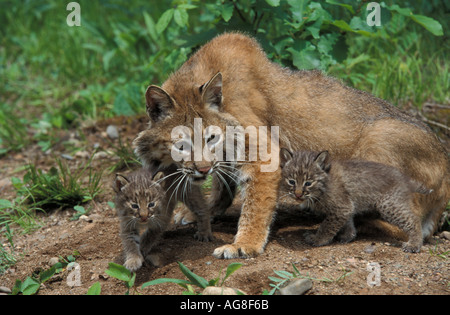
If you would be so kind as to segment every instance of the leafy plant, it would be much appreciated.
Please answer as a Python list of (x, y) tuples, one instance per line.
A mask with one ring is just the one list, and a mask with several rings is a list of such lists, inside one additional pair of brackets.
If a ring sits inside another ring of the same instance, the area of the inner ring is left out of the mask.
[(41, 270), (38, 272), (34, 272), (32, 276), (28, 276), (24, 281), (16, 280), (15, 284), (12, 290), (12, 295), (17, 295), (21, 293), (24, 295), (33, 295), (37, 294), (40, 288), (41, 284), (45, 283), (55, 275), (61, 272), (66, 268), (68, 268), (75, 263), (76, 258), (79, 254), (79, 251), (74, 251), (73, 255), (69, 255), (66, 259), (60, 256), (59, 262), (55, 264), (50, 268), (46, 270)]
[(142, 289), (149, 286), (154, 285), (165, 283), (175, 283), (184, 288), (183, 295), (194, 295), (198, 294), (194, 288), (195, 286), (201, 289), (204, 289), (209, 286), (223, 286), (226, 279), (230, 277), (235, 271), (242, 267), (242, 263), (232, 263), (228, 265), (226, 272), (224, 277), (222, 279), (222, 268), (220, 271), (218, 277), (210, 280), (209, 281), (202, 277), (194, 273), (190, 270), (183, 264), (181, 262), (177, 262), (181, 271), (186, 277), (189, 280), (166, 278), (162, 278), (154, 280), (147, 282), (142, 285)]
[[(124, 282), (127, 289), (125, 295), (129, 295), (130, 293), (131, 288), (133, 288), (135, 281), (136, 277), (136, 273), (131, 273), (128, 269), (121, 265), (114, 263), (109, 263), (109, 267), (105, 272), (109, 275), (115, 278)], [(99, 292), (98, 288), (94, 288), (90, 287), (92, 288), (91, 293), (95, 293)]]

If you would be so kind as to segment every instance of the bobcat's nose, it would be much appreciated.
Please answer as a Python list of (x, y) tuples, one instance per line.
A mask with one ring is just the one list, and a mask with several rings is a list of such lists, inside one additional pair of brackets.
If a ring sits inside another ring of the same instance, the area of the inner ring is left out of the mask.
[(210, 171), (211, 167), (209, 166), (205, 167), (199, 168), (197, 169), (201, 174), (205, 175)]
[(297, 199), (302, 200), (303, 198), (303, 192), (295, 192), (295, 195)]

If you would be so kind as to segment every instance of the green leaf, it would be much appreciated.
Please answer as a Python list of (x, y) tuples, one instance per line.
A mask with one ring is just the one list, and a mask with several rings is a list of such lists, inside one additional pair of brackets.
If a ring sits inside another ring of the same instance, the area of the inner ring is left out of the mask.
[(287, 51), (291, 53), (293, 60), (293, 64), (299, 69), (316, 69), (320, 68), (321, 63), (320, 62), (320, 57), (318, 52), (315, 46), (308, 42), (301, 42), (296, 44), (292, 47), (288, 48)]
[(266, 1), (270, 6), (274, 7), (278, 7), (280, 4), (280, 0), (266, 0)]
[(104, 272), (111, 276), (119, 280), (125, 281), (129, 282), (132, 278), (131, 272), (123, 266), (118, 264), (113, 263), (109, 263), (109, 268)]
[(326, 4), (327, 3), (335, 5), (338, 5), (343, 7), (350, 11), (353, 14), (355, 14), (355, 12), (352, 6), (348, 4), (346, 4), (340, 3), (334, 0), (326, 0)]
[(185, 288), (187, 288), (186, 284), (193, 284), (189, 281), (180, 279), (164, 278), (159, 278), (161, 279), (157, 279), (144, 283), (141, 288), (143, 289), (144, 288), (149, 286), (154, 285), (165, 283), (172, 283), (180, 285), (184, 287)]
[(41, 284), (49, 280), (56, 272), (57, 268), (56, 264), (49, 269), (44, 271), (39, 274)]
[(227, 22), (230, 20), (233, 14), (234, 6), (230, 3), (226, 3), (220, 7), (221, 9), (221, 15), (224, 21)]
[(85, 208), (82, 206), (77, 205), (79, 206), (74, 206), (74, 210), (82, 214), (85, 214), (86, 212)]
[(441, 24), (437, 21), (432, 18), (420, 15), (412, 15), (411, 18), (412, 20), (421, 25), (426, 29), (436, 36), (443, 36), (443, 29)]
[(188, 25), (188, 19), (189, 17), (187, 11), (183, 9), (177, 8), (174, 12), (174, 21), (181, 27)]
[(31, 295), (36, 294), (39, 289), (40, 285), (40, 283), (36, 280), (30, 277), (27, 277), (25, 281), (22, 283), (21, 287), (21, 291), (23, 294), (24, 295)]
[(158, 35), (156, 30), (156, 26), (154, 21), (152, 17), (146, 12), (144, 12), (143, 15), (144, 15), (144, 19), (148, 33), (150, 36), (152, 40), (156, 42), (158, 38)]
[(162, 14), (158, 21), (156, 25), (156, 30), (158, 34), (161, 34), (167, 27), (172, 19), (172, 18), (174, 15), (174, 9), (168, 9)]
[(101, 293), (101, 286), (100, 282), (96, 282), (88, 289), (87, 294), (88, 295), (100, 295)]
[(12, 208), (13, 206), (12, 202), (8, 200), (4, 199), (0, 199), (0, 209), (3, 209)]
[(242, 263), (232, 263), (228, 265), (226, 272), (226, 274), (222, 282), (222, 285), (229, 276), (242, 267)]
[(178, 262), (180, 269), (183, 273), (192, 283), (192, 284), (204, 289), (205, 288), (208, 286), (208, 281), (202, 277), (195, 274), (191, 271), (184, 265), (180, 262)]

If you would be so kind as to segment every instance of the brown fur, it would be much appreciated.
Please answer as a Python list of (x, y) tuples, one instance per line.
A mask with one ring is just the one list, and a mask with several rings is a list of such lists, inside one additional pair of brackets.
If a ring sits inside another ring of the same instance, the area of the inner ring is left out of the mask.
[[(291, 71), (269, 61), (256, 41), (248, 36), (236, 33), (228, 33), (217, 37), (205, 45), (197, 52), (160, 87), (150, 86), (146, 94), (147, 108), (150, 118), (149, 129), (140, 133), (135, 141), (136, 152), (146, 165), (163, 168), (173, 164), (170, 155), (171, 140), (170, 133), (173, 127), (180, 125), (192, 126), (194, 117), (202, 117), (204, 126), (216, 125), (225, 130), (225, 125), (260, 126), (280, 126), (280, 145), (293, 150), (328, 150), (332, 155), (342, 159), (357, 158), (391, 165), (435, 191), (427, 196), (416, 195), (414, 202), (425, 224), (424, 230), (428, 235), (433, 232), (437, 220), (444, 209), (450, 196), (449, 161), (446, 153), (434, 134), (420, 121), (400, 111), (386, 102), (367, 93), (350, 88), (318, 71)], [(250, 256), (263, 252), (267, 239), (276, 204), (280, 172), (264, 173), (260, 171), (261, 160), (248, 165), (237, 166), (246, 194), (239, 223), (239, 228), (233, 244), (220, 247), (213, 252), (216, 257), (232, 258)], [(217, 84), (207, 85), (220, 71), (223, 82), (220, 90)], [(218, 193), (212, 203), (219, 208), (227, 207), (230, 202), (216, 202), (222, 194)]]
[(419, 252), (423, 241), (421, 225), (418, 212), (413, 203), (413, 193), (429, 194), (433, 192), (403, 174), (396, 168), (378, 163), (358, 160), (330, 161), (329, 155), (327, 151), (320, 152), (300, 151), (292, 153), (285, 149), (281, 149), (280, 156), (282, 171), (282, 180), (280, 184), (280, 199), (291, 198), (300, 203), (306, 203), (316, 211), (325, 213), (326, 217), (316, 234), (308, 234), (305, 241), (314, 246), (321, 246), (329, 244), (336, 235), (341, 242), (351, 242), (356, 236), (356, 229), (354, 223), (355, 215), (369, 216), (373, 213), (380, 215), (382, 219), (401, 228), (408, 236), (408, 242), (404, 244), (403, 249), (407, 252)]

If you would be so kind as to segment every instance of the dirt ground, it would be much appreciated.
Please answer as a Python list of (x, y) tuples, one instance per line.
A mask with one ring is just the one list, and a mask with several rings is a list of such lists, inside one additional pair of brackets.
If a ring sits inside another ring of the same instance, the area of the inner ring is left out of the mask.
[[(354, 242), (347, 244), (334, 243), (326, 247), (312, 248), (303, 241), (303, 232), (317, 228), (319, 220), (307, 216), (294, 209), (279, 209), (264, 253), (256, 258), (244, 259), (220, 260), (213, 257), (212, 253), (216, 247), (233, 242), (239, 216), (240, 198), (236, 198), (235, 203), (222, 217), (216, 219), (212, 226), (215, 240), (208, 243), (197, 242), (193, 237), (196, 230), (195, 225), (174, 226), (166, 233), (156, 249), (162, 260), (162, 266), (158, 268), (146, 265), (137, 272), (136, 287), (131, 293), (167, 295), (181, 294), (184, 289), (174, 284), (162, 284), (139, 289), (144, 282), (160, 278), (185, 278), (179, 269), (177, 262), (181, 262), (195, 273), (209, 280), (217, 277), (220, 270), (232, 262), (240, 262), (244, 265), (226, 281), (226, 285), (256, 296), (271, 288), (269, 276), (276, 276), (274, 270), (293, 271), (293, 263), (303, 276), (313, 278), (313, 288), (306, 294), (345, 294), (349, 295), (368, 294), (433, 294), (450, 295), (450, 241), (435, 235), (431, 244), (426, 244), (418, 254), (403, 253), (399, 241), (380, 234), (360, 234)], [(122, 282), (105, 274), (109, 262), (123, 263), (121, 243), (118, 234), (119, 226), (115, 211), (108, 205), (108, 201), (113, 201), (113, 193), (109, 186), (114, 174), (104, 173), (103, 180), (104, 191), (97, 200), (84, 207), (90, 210), (87, 220), (70, 220), (75, 211), (71, 209), (56, 210), (40, 215), (43, 227), (30, 234), (16, 236), (14, 242), (19, 261), (0, 277), (0, 286), (12, 288), (17, 278), (23, 280), (34, 272), (50, 268), (49, 261), (55, 257), (71, 255), (76, 250), (82, 255), (75, 257), (80, 266), (81, 286), (68, 286), (69, 270), (57, 275), (41, 286), (38, 295), (85, 294), (90, 286), (99, 280), (103, 295), (124, 295), (127, 289)], [(21, 178), (23, 171), (17, 170), (18, 166), (34, 161), (40, 169), (47, 170), (53, 165), (55, 156), (65, 153), (63, 144), (44, 154), (36, 146), (0, 159), (0, 171), (4, 174), (0, 183), (1, 198), (9, 199), (15, 196), (13, 188), (7, 179), (13, 176)], [(111, 143), (105, 139), (105, 129), (110, 123), (118, 126), (123, 141), (130, 143), (139, 130), (145, 129), (146, 117), (132, 118), (118, 118), (93, 124), (82, 129), (89, 146), (85, 150), (92, 154), (94, 144), (102, 150), (108, 150)], [(106, 168), (117, 161), (112, 155), (106, 155), (93, 161), (93, 168)], [(368, 280), (373, 278), (373, 270), (367, 267), (371, 264), (380, 267), (380, 286), (369, 287)], [(77, 157), (67, 162), (73, 167), (85, 163), (88, 159)], [(60, 138), (74, 137), (68, 133)]]

